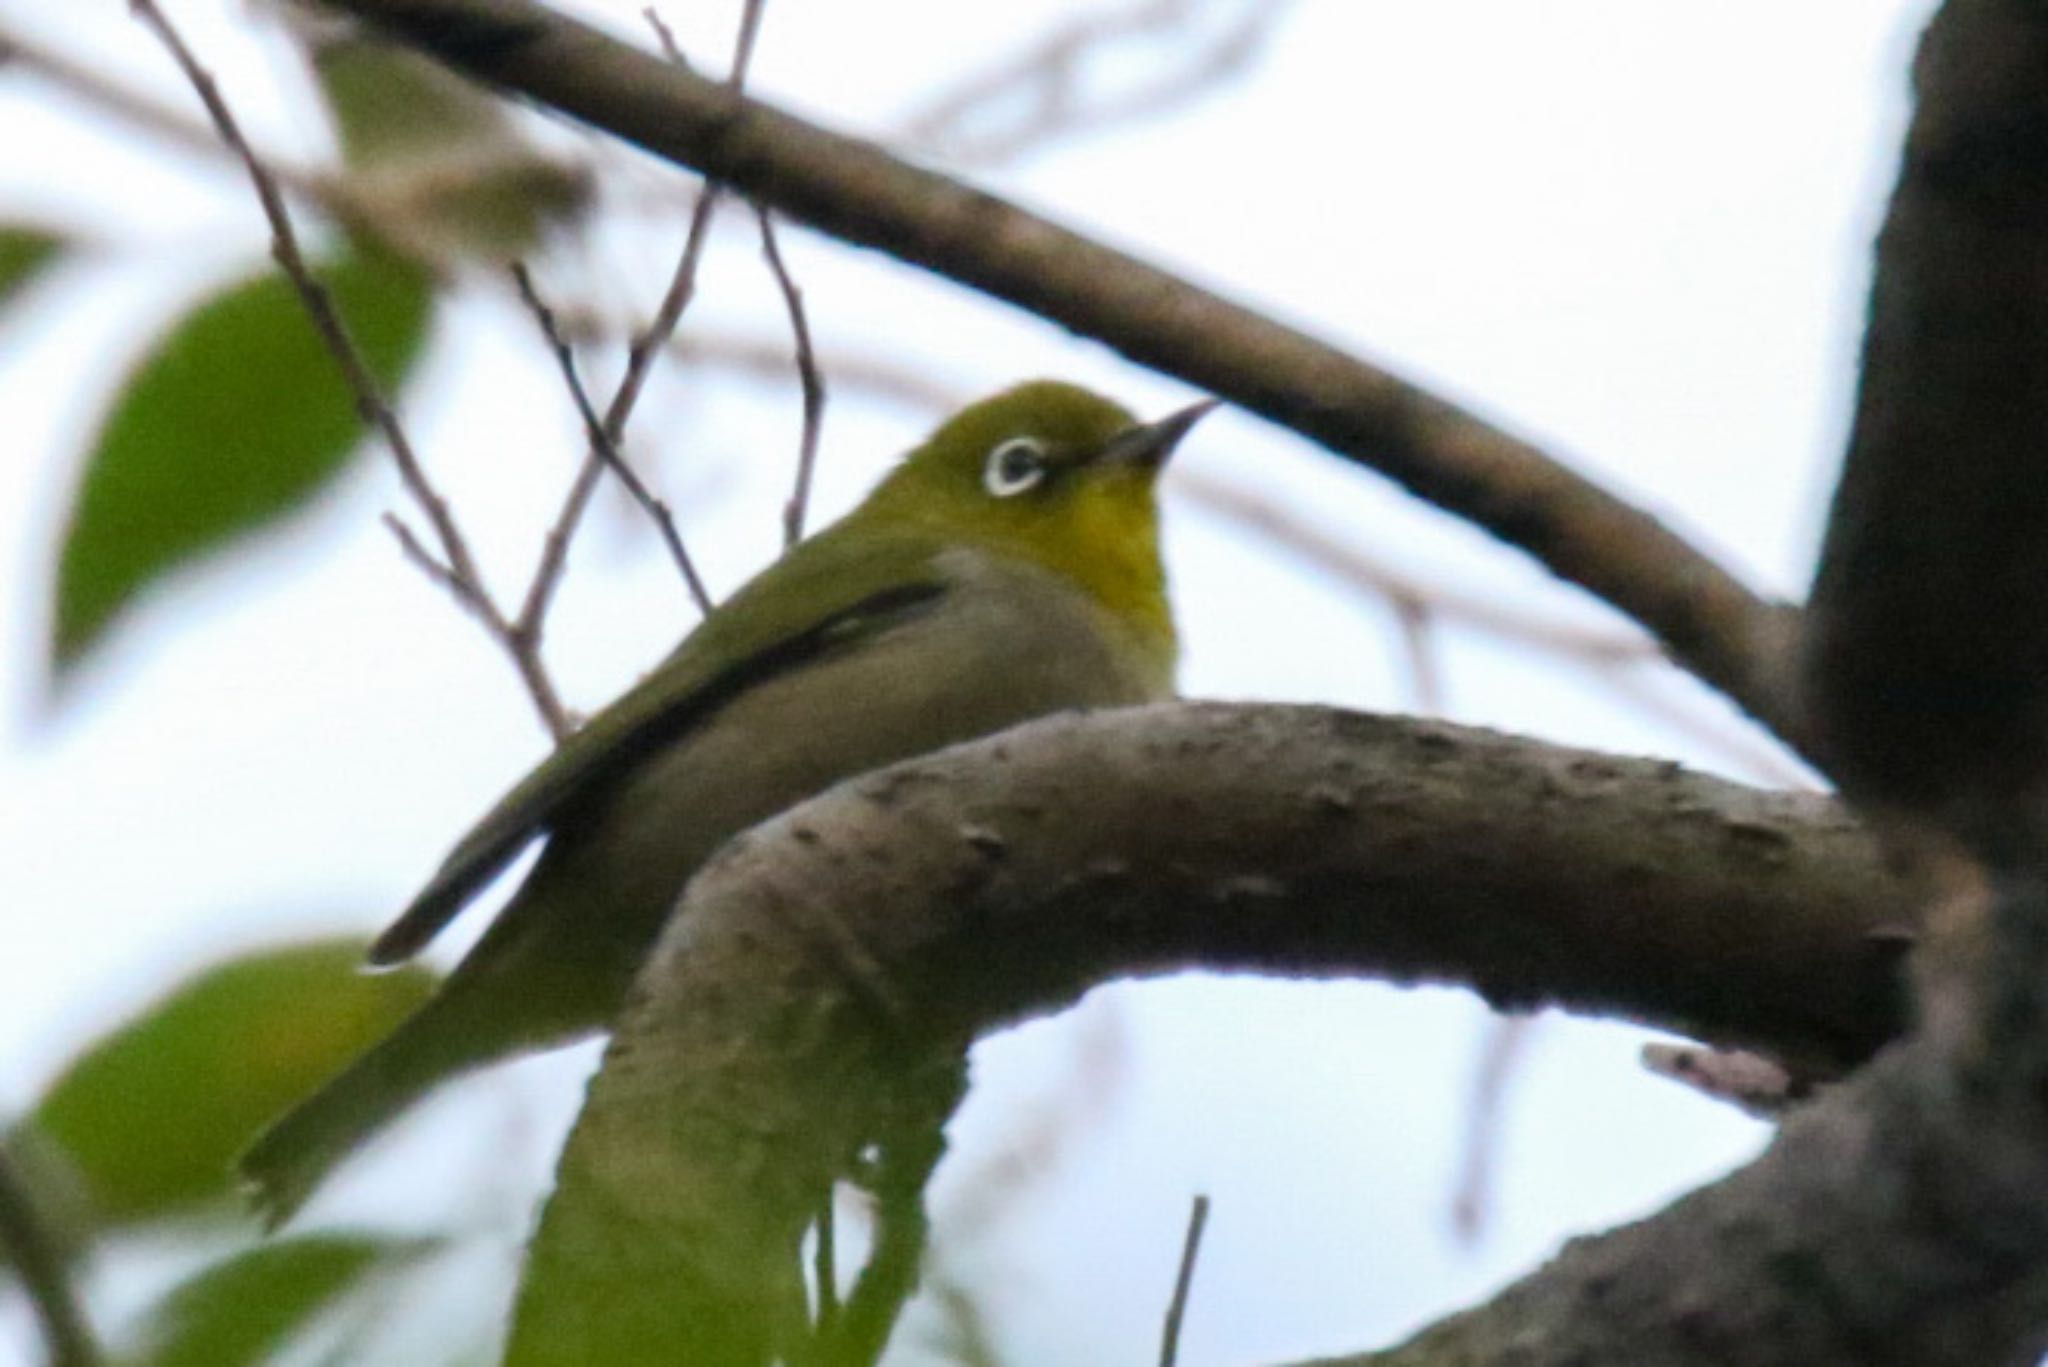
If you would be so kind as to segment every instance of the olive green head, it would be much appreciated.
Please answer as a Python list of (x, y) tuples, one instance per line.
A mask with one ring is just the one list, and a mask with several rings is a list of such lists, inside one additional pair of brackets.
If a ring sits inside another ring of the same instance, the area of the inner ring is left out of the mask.
[(1126, 408), (1076, 385), (1034, 380), (967, 407), (940, 426), (878, 487), (856, 517), (917, 523), (940, 531), (951, 540), (1032, 561), (1076, 580), (1114, 612), (1141, 626), (1168, 628), (1158, 534), (1156, 478), (1177, 442), (1213, 404), (1194, 405), (1156, 423), (1140, 424)]

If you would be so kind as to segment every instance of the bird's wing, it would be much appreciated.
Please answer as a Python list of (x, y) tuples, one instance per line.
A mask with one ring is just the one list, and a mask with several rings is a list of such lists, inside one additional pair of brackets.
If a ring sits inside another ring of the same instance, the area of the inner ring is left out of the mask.
[(824, 656), (848, 649), (932, 608), (947, 591), (946, 577), (935, 565), (937, 549), (922, 538), (840, 538), (832, 529), (803, 544), (752, 581), (708, 619), (638, 685), (588, 721), (487, 813), (453, 849), (424, 889), (371, 946), (370, 962), (386, 966), (409, 959), (427, 944), (475, 894), (578, 800), (609, 788), (619, 777), (753, 687)]

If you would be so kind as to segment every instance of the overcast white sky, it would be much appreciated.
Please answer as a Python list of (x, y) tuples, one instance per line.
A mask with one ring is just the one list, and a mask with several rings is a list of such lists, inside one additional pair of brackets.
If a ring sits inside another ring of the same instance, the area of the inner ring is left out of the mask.
[[(1925, 0), (1691, 5), (1615, 0), (1297, 0), (1243, 77), (1169, 117), (1071, 141), (981, 177), (1004, 192), (1385, 361), (1542, 443), (1669, 517), (1767, 591), (1802, 591), (1846, 414), (1869, 250), (1904, 113), (1905, 61)], [(72, 1044), (180, 969), (258, 939), (382, 923), (475, 813), (542, 752), (543, 741), (506, 665), (394, 552), (375, 517), (399, 498), (381, 462), (278, 536), (186, 577), (133, 618), (62, 716), (41, 713), (39, 646), (57, 520), (80, 442), (153, 317), (264, 249), (255, 208), (222, 166), (132, 138), (19, 74), (0, 74), (0, 218), (30, 211), (91, 227), (105, 244), (0, 326), (0, 1114), (26, 1106)], [(1464, 993), (1190, 980), (1098, 993), (1079, 1012), (987, 1043), (936, 1202), (945, 1271), (978, 1292), (1008, 1361), (1149, 1361), (1192, 1193), (1215, 1200), (1182, 1361), (1223, 1364), (1370, 1346), (1486, 1291), (1575, 1233), (1644, 1211), (1755, 1150), (1763, 1130), (1637, 1070), (1638, 1031), (1547, 1018), (1512, 1089), (1493, 1229), (1477, 1249), (1454, 1239), (1446, 1212), (1485, 1011)], [(1168, 488), (1169, 541), (1191, 694), (1411, 707), (1388, 614), (1177, 499)], [(500, 581), (522, 577), (576, 450), (573, 417), (518, 311), (480, 290), (444, 326), (408, 417)], [(1083, 379), (1157, 413), (1187, 392), (1045, 326), (867, 255), (794, 231), (785, 238), (823, 348), (898, 362), (968, 396), (1035, 373)], [(877, 132), (1081, 5), (771, 0), (755, 88), (840, 126)], [(1187, 469), (1280, 492), (1309, 519), (1445, 583), (1548, 618), (1599, 623), (1602, 611), (1508, 553), (1252, 418), (1221, 413), (1184, 448)], [(717, 588), (730, 588), (769, 555), (796, 434), (794, 386), (705, 378), (665, 382), (642, 409), (637, 436)], [(573, 1105), (582, 1053), (532, 1069), (510, 1104), (502, 1082), (364, 1162), (312, 1215), (413, 1218), (489, 1207), (490, 1181), (462, 1183), (514, 1113), (536, 1178)], [(690, 623), (655, 545), (612, 505), (598, 516), (553, 624), (551, 657), (574, 704), (600, 706)], [(1640, 714), (1592, 676), (1450, 628), (1440, 638), (1455, 719), (1742, 772), (1738, 760)], [(165, 0), (268, 147), (314, 156), (322, 136), (273, 50), (248, 40), (240, 5)], [(186, 95), (115, 0), (64, 7), (0, 0), (0, 17), (171, 101)], [(832, 397), (821, 467), (820, 512), (843, 510), (928, 419), (843, 388)], [(729, 217), (687, 329), (772, 335), (781, 321), (748, 224)], [(557, 269), (556, 284), (631, 310), (659, 293), (666, 239), (623, 233)], [(1027, 1190), (987, 1221), (971, 1217), (985, 1174), (1031, 1156), (1021, 1137), (1055, 1111), (1069, 1120)], [(691, 53), (723, 53), (737, 4), (686, 0), (662, 7)], [(1734, 725), (1718, 701), (1676, 680), (1664, 693), (1717, 727)], [(20, 1340), (22, 1317), (0, 1304), (0, 1362)], [(632, 32), (639, 0), (591, 8)]]

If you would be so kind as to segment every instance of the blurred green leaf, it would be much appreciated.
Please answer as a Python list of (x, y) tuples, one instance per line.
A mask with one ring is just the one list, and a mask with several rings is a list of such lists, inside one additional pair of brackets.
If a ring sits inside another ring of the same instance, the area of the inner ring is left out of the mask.
[[(337, 474), (364, 434), (354, 399), (287, 279), (268, 269), (226, 288), (188, 313), (144, 360), (115, 400), (91, 454), (63, 541), (56, 583), (53, 658), (60, 679), (136, 595), (179, 564), (265, 526), (301, 506)], [(348, 252), (319, 272), (372, 371), (388, 391), (396, 387), (419, 356), (430, 316), (431, 290), (424, 270), (384, 253)]]
[(503, 262), (529, 252), (551, 225), (574, 217), (591, 199), (587, 174), (541, 154), (523, 137), (504, 99), (408, 49), (353, 33), (317, 40), (312, 58), (319, 86), (334, 119), (349, 175), (334, 187), (333, 203), (360, 228), (426, 260), (461, 254)]
[(66, 245), (62, 237), (45, 229), (19, 225), (0, 224), (0, 306), (4, 306), (39, 273), (58, 259)]
[(350, 939), (309, 943), (240, 956), (199, 973), (85, 1051), (52, 1085), (28, 1120), (34, 1136), (67, 1158), (102, 1228), (181, 1213), (216, 1202), (232, 1191), (232, 1163), (262, 1127), (386, 1033), (430, 994), (435, 977), (420, 967), (373, 975), (362, 973), (366, 943)]
[(320, 90), (333, 118), (345, 161), (354, 170), (373, 170), (393, 162), (439, 157), (453, 146), (492, 156), (520, 146), (503, 100), (481, 86), (404, 47), (356, 33), (324, 36), (315, 44), (312, 59)]
[(151, 1367), (237, 1367), (269, 1361), (280, 1347), (371, 1273), (417, 1258), (436, 1245), (429, 1241), (331, 1235), (292, 1238), (264, 1243), (208, 1268), (172, 1289), (146, 1316), (133, 1362)]

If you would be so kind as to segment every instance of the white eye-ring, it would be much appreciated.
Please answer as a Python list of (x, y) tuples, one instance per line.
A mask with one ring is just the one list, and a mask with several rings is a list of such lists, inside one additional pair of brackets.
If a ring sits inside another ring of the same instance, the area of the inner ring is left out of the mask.
[(1042, 481), (1047, 473), (1046, 449), (1043, 443), (1033, 437), (1015, 437), (999, 442), (990, 452), (984, 469), (984, 484), (989, 493), (999, 498), (1010, 497), (1030, 489)]

